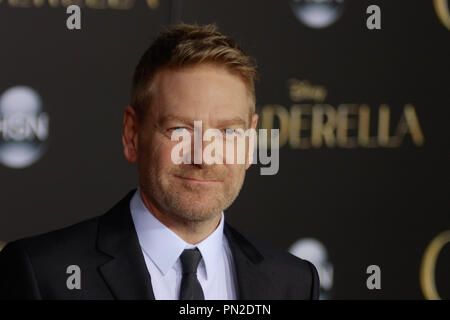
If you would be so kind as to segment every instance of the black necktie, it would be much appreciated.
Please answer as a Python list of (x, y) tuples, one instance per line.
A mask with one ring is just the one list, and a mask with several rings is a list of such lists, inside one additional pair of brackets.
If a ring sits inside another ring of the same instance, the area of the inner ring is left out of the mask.
[(197, 275), (197, 268), (200, 261), (202, 257), (200, 251), (196, 248), (194, 249), (185, 249), (181, 255), (180, 258), (182, 266), (183, 277), (182, 278), (180, 290), (180, 300), (204, 300), (204, 296), (203, 291), (201, 285), (198, 280)]

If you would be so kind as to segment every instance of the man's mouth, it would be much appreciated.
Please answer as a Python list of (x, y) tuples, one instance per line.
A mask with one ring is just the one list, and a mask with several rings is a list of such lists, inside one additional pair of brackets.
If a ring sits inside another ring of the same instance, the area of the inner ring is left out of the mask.
[(195, 183), (216, 183), (223, 182), (220, 180), (209, 179), (197, 178), (189, 177), (179, 176), (175, 176), (177, 177), (184, 180), (188, 182)]

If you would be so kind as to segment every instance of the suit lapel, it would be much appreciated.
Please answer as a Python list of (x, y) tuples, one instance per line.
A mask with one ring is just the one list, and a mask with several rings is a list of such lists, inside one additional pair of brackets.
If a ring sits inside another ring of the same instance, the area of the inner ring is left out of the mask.
[[(99, 267), (99, 271), (116, 299), (141, 299), (151, 300), (155, 299), (152, 287), (150, 275), (147, 268), (131, 216), (129, 204), (135, 190), (133, 190), (123, 199), (104, 215), (100, 217), (97, 245), (98, 250), (110, 256), (111, 260)], [(224, 232), (229, 244), (233, 257), (237, 287), (237, 299), (247, 300), (270, 299), (277, 296), (277, 286), (273, 282), (273, 276), (269, 273), (264, 271), (262, 266), (264, 258), (254, 245), (225, 222)]]
[(150, 276), (145, 263), (131, 216), (129, 208), (130, 199), (136, 190), (133, 190), (113, 208), (100, 218), (99, 225), (97, 248), (111, 257), (111, 260), (100, 267), (99, 270), (108, 286), (116, 299), (154, 299)]
[(237, 283), (237, 299), (244, 300), (261, 300), (271, 299), (271, 297), (276, 297), (278, 291), (275, 284), (273, 282), (271, 274), (264, 272), (262, 265), (264, 258), (261, 254), (247, 239), (226, 223), (225, 225), (224, 232), (226, 236), (232, 253), (235, 266), (235, 272)]

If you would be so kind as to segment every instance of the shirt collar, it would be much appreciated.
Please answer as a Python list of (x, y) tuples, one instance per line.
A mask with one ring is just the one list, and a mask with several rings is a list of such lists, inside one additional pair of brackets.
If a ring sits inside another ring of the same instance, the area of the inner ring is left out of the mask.
[(201, 253), (205, 266), (206, 274), (206, 278), (214, 274), (217, 269), (218, 262), (223, 249), (224, 212), (221, 213), (221, 219), (217, 228), (205, 239), (196, 245), (192, 245), (186, 242), (175, 233), (159, 221), (148, 209), (143, 202), (141, 196), (139, 187), (130, 201), (130, 210), (138, 237), (141, 248), (151, 259), (164, 276), (174, 266), (184, 249), (197, 247)]

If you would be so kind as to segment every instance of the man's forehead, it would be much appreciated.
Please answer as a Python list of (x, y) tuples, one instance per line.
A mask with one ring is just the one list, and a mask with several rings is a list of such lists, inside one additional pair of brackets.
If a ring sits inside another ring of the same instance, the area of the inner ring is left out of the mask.
[[(240, 78), (235, 76), (226, 71), (226, 76), (231, 78), (233, 86), (224, 88), (220, 82), (213, 85), (208, 82), (195, 83), (195, 81), (173, 82), (169, 80), (173, 74), (186, 72), (189, 69), (180, 69), (178, 70), (166, 69), (160, 70), (155, 78), (151, 89), (153, 98), (152, 107), (153, 118), (159, 123), (170, 121), (181, 120), (192, 123), (201, 120), (210, 122), (213, 124), (237, 123), (244, 127), (250, 125), (252, 109), (251, 105), (252, 99), (248, 93), (245, 85)], [(164, 78), (168, 81), (160, 81)], [(210, 82), (215, 82), (213, 78)], [(194, 66), (191, 71), (196, 69)]]

